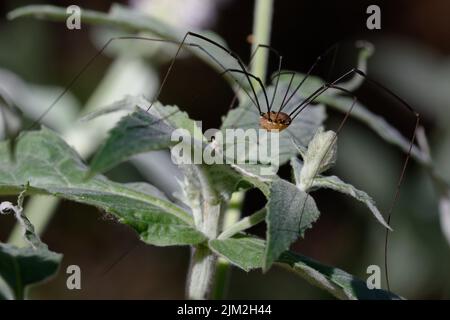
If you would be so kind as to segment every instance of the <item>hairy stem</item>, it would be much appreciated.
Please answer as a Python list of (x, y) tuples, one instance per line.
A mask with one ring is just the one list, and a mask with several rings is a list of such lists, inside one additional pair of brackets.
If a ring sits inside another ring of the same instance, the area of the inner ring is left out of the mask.
[(200, 300), (207, 299), (210, 293), (211, 287), (215, 272), (216, 268), (216, 263), (217, 257), (211, 252), (209, 248), (201, 246), (193, 247), (192, 251), (191, 264), (187, 284), (187, 296), (189, 299)]
[[(189, 175), (191, 179), (195, 179), (196, 185), (200, 190), (201, 197), (197, 201), (196, 207), (200, 208), (197, 213), (197, 217), (194, 217), (196, 228), (206, 235), (210, 239), (215, 239), (218, 235), (223, 205), (222, 201), (215, 191), (210, 180), (208, 175), (201, 166), (191, 165), (184, 171)], [(211, 291), (215, 273), (217, 257), (210, 249), (204, 246), (197, 246), (192, 248), (192, 253), (188, 279), (186, 286), (187, 299), (207, 299)]]
[[(192, 254), (188, 280), (187, 285), (187, 297), (190, 299), (207, 299), (209, 296), (213, 282), (216, 269), (217, 256), (208, 248), (203, 246), (197, 246), (192, 248)], [(208, 238), (213, 239), (217, 237), (218, 229), (220, 218), (221, 204), (205, 203), (203, 207), (203, 218), (197, 228), (205, 234)]]
[(256, 212), (250, 216), (244, 218), (232, 225), (223, 231), (217, 238), (223, 240), (231, 237), (238, 233), (258, 224), (264, 221), (267, 213), (266, 208), (262, 208), (262, 209)]
[[(219, 257), (217, 262), (216, 271), (216, 278), (214, 284), (212, 295), (212, 299), (224, 299), (225, 297), (231, 272), (231, 267), (229, 262), (223, 258)], [(233, 194), (228, 204), (227, 210), (225, 211), (222, 224), (222, 229), (227, 229), (236, 223), (239, 219), (241, 215), (241, 209), (245, 194), (241, 191), (233, 193)]]

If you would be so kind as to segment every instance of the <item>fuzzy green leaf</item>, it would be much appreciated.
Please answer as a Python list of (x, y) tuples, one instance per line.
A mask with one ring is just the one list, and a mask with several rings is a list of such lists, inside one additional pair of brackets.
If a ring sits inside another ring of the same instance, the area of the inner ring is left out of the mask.
[(263, 269), (267, 271), (280, 255), (280, 254), (289, 249), (290, 245), (298, 239), (299, 235), (303, 236), (306, 229), (311, 228), (311, 226), (318, 218), (320, 213), (316, 206), (314, 199), (305, 192), (301, 191), (293, 184), (281, 179), (275, 181), (271, 184), (269, 200), (267, 206), (267, 213), (266, 217), (267, 229), (267, 245), (264, 257)]
[(374, 201), (366, 192), (359, 190), (350, 184), (345, 183), (341, 179), (336, 176), (322, 176), (314, 178), (312, 188), (328, 188), (348, 195), (365, 204), (370, 210), (379, 223), (388, 229), (392, 230), (383, 217), (376, 206)]
[[(131, 105), (139, 106), (136, 111), (122, 118), (116, 126), (111, 130), (108, 138), (97, 153), (91, 164), (91, 173), (103, 172), (107, 170), (137, 154), (153, 150), (168, 149), (180, 143), (179, 139), (172, 141), (172, 135), (176, 129), (185, 129), (186, 134), (190, 134), (193, 139), (190, 147), (186, 145), (187, 152), (194, 154), (198, 151), (203, 153), (206, 142), (205, 138), (195, 122), (189, 118), (186, 113), (173, 106), (163, 106), (158, 103), (153, 104), (149, 112), (145, 111), (151, 103), (140, 97), (128, 97), (122, 101), (116, 102), (112, 106), (105, 108), (104, 112), (113, 112), (120, 110), (129, 110)], [(188, 176), (194, 177), (196, 170), (200, 169), (206, 174), (210, 184), (220, 197), (227, 200), (243, 179), (262, 188), (267, 188), (262, 181), (269, 178), (259, 177), (260, 166), (234, 164), (230, 165), (215, 164), (209, 165), (196, 163), (197, 169), (190, 168), (190, 164), (180, 165)], [(93, 115), (101, 116), (103, 112)], [(182, 141), (187, 141), (184, 135)], [(200, 184), (196, 190), (201, 190)], [(190, 183), (197, 184), (194, 180)]]
[[(141, 108), (136, 107), (134, 112), (122, 118), (114, 128), (110, 131), (109, 136), (94, 157), (91, 163), (91, 173), (99, 173), (104, 172), (109, 169), (137, 154), (155, 150), (168, 149), (180, 141), (172, 141), (172, 134), (177, 128), (181, 128), (185, 129), (195, 137), (202, 141), (203, 137), (200, 130), (194, 129), (196, 125), (194, 121), (190, 120), (186, 113), (173, 106), (163, 106), (156, 102), (149, 111), (144, 110), (150, 106), (149, 102), (142, 98), (134, 100)], [(116, 105), (126, 107), (127, 103), (116, 102), (111, 110), (114, 110)], [(111, 109), (107, 108), (106, 113)]]
[(29, 182), (28, 192), (49, 194), (98, 207), (118, 217), (121, 222), (131, 225), (141, 236), (143, 240), (151, 244), (160, 245), (184, 245), (202, 243), (205, 239), (204, 235), (194, 229), (192, 216), (187, 212), (148, 188), (144, 191), (113, 182), (100, 175), (98, 175), (87, 181), (85, 179), (88, 169), (82, 162), (77, 154), (60, 138), (53, 132), (43, 127), (43, 130), (23, 133), (18, 142), (16, 152), (16, 163), (10, 161), (6, 142), (0, 144), (0, 194), (16, 194), (22, 190), (24, 185)]
[(261, 268), (264, 257), (264, 241), (257, 238), (240, 234), (233, 237), (222, 240), (215, 239), (209, 241), (209, 247), (217, 254), (224, 257), (238, 267), (246, 271), (249, 271), (253, 269)]
[[(357, 189), (353, 186), (344, 182), (339, 178), (335, 176), (323, 176), (318, 174), (331, 167), (336, 156), (337, 150), (335, 139), (335, 132), (329, 131), (324, 133), (319, 131), (311, 141), (306, 152), (303, 155), (304, 163), (295, 157), (291, 159), (291, 165), (293, 169), (295, 181), (298, 188), (307, 192), (321, 188), (328, 188), (349, 195), (365, 204), (371, 211), (376, 219), (387, 229), (392, 230), (384, 219), (382, 215), (377, 208), (373, 199), (365, 192)], [(321, 139), (322, 135), (326, 138)], [(325, 167), (321, 170), (319, 169)]]
[(99, 149), (95, 155), (90, 165), (90, 169), (92, 173), (99, 173), (104, 172), (129, 159), (131, 156), (148, 151), (166, 149), (175, 143), (170, 140), (173, 129), (163, 122), (150, 115), (145, 111), (138, 108), (135, 112), (122, 118), (110, 132), (107, 140)]
[(23, 299), (25, 296), (25, 290), (27, 286), (41, 282), (49, 278), (57, 272), (62, 256), (62, 255), (52, 252), (42, 247), (36, 249), (30, 248), (19, 248), (6, 244), (0, 244), (0, 275), (12, 290), (16, 299)]
[(326, 290), (338, 299), (361, 300), (398, 300), (403, 298), (391, 292), (380, 289), (368, 289), (366, 282), (338, 268), (324, 265), (310, 258), (289, 252), (285, 252), (280, 258), (278, 262), (289, 267), (312, 284)]
[[(379, 289), (369, 289), (364, 281), (338, 268), (324, 265), (307, 257), (289, 252), (284, 252), (277, 261), (278, 264), (296, 273), (305, 279), (313, 285), (317, 286), (327, 291), (339, 299), (402, 299), (393, 293)], [(221, 240), (210, 240), (209, 243), (211, 250), (245, 271), (261, 268), (264, 262), (265, 241), (254, 237), (242, 235), (239, 235), (232, 238)]]
[(56, 273), (62, 259), (62, 255), (49, 250), (46, 244), (41, 241), (39, 237), (35, 232), (34, 227), (23, 212), (24, 191), (19, 196), (17, 205), (7, 202), (0, 203), (0, 214), (13, 214), (19, 224), (23, 230), (23, 237), (30, 246), (25, 248), (20, 248), (10, 245), (4, 244), (0, 244), (0, 299), (24, 299), (26, 287), (29, 285), (44, 281)]
[(296, 157), (292, 157), (290, 163), (293, 170), (293, 179), (296, 183), (296, 184), (300, 181), (301, 177), (301, 171), (303, 167), (303, 162), (299, 159)]

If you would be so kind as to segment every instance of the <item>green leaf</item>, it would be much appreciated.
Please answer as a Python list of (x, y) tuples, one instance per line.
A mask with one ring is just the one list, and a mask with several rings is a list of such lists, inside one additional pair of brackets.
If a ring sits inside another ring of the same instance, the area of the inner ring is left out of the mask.
[(305, 230), (311, 227), (312, 223), (318, 219), (320, 213), (316, 206), (314, 199), (305, 192), (301, 191), (293, 184), (281, 179), (272, 182), (270, 190), (270, 197), (267, 206), (267, 213), (266, 217), (267, 229), (267, 245), (264, 257), (263, 269), (267, 271), (280, 255), (280, 254), (289, 249), (290, 245), (298, 239), (299, 235), (304, 236)]
[(172, 128), (162, 121), (152, 116), (145, 111), (137, 108), (135, 112), (122, 118), (113, 129), (109, 132), (109, 136), (105, 143), (101, 146), (95, 155), (90, 165), (91, 174), (104, 172), (125, 161), (137, 154), (143, 153), (148, 151), (166, 149), (175, 143), (171, 141)]
[(127, 101), (133, 102), (142, 108), (136, 107), (134, 112), (122, 118), (110, 132), (108, 137), (94, 157), (91, 163), (91, 174), (104, 172), (109, 169), (137, 154), (155, 150), (168, 149), (180, 141), (172, 141), (172, 133), (177, 129), (185, 129), (202, 143), (203, 139), (202, 133), (196, 126), (195, 122), (189, 118), (185, 112), (181, 112), (177, 107), (171, 106), (163, 106), (159, 103), (155, 103), (148, 112), (142, 109), (147, 109), (151, 103), (140, 97), (130, 100), (128, 96), (125, 102), (117, 102), (112, 106), (105, 109), (105, 112), (111, 112), (122, 106), (127, 106)]
[[(303, 161), (299, 179), (296, 179), (296, 184), (299, 189), (308, 192), (314, 189), (313, 182), (317, 175), (331, 168), (335, 163), (337, 156), (337, 152), (336, 133), (332, 131), (323, 132), (320, 128), (309, 143), (306, 152), (302, 155)], [(297, 145), (298, 150), (301, 150), (300, 146)]]
[[(128, 97), (122, 101), (119, 101), (97, 113), (93, 116), (100, 116), (105, 112), (113, 112), (119, 110), (129, 109), (131, 104), (140, 106), (134, 112), (126, 116), (111, 130), (108, 138), (94, 157), (91, 166), (91, 173), (103, 172), (107, 170), (137, 154), (153, 150), (168, 149), (178, 144), (178, 140), (172, 141), (172, 135), (176, 129), (183, 129), (193, 137), (190, 152), (194, 153), (201, 150), (194, 150), (194, 148), (206, 147), (206, 139), (194, 121), (190, 119), (186, 113), (173, 106), (163, 106), (158, 103), (154, 104), (148, 113), (142, 109), (147, 109), (151, 103), (141, 97)], [(264, 187), (261, 181), (263, 178), (258, 175), (259, 166), (231, 165), (211, 164), (213, 165), (199, 164), (197, 169), (187, 168), (192, 165), (180, 165), (188, 176), (194, 177), (199, 169), (206, 175), (212, 187), (222, 199), (228, 199), (232, 192), (234, 192), (243, 179)], [(190, 182), (199, 185), (194, 180)], [(198, 186), (197, 191), (202, 188)]]
[(310, 258), (289, 252), (286, 252), (280, 257), (279, 262), (290, 267), (295, 272), (304, 278), (312, 284), (326, 290), (339, 299), (360, 300), (396, 300), (403, 298), (391, 292), (380, 289), (368, 289), (366, 282), (340, 269), (322, 264)]
[(109, 180), (99, 174), (88, 181), (84, 179), (88, 170), (79, 157), (66, 143), (53, 132), (45, 128), (39, 131), (27, 132), (21, 135), (17, 145), (16, 155), (17, 159), (15, 163), (10, 161), (6, 142), (0, 144), (0, 194), (15, 194), (21, 191), (24, 185), (29, 182), (29, 193), (49, 194), (98, 207), (118, 217), (121, 222), (131, 225), (147, 243), (158, 245), (185, 245), (201, 243), (205, 240), (205, 236), (194, 228), (191, 214), (166, 199), (160, 197), (160, 193), (150, 192), (150, 188), (143, 192)]
[(25, 290), (27, 286), (41, 282), (48, 279), (57, 272), (62, 256), (62, 255), (50, 251), (44, 248), (40, 247), (36, 249), (30, 248), (19, 248), (6, 244), (0, 244), (0, 275), (12, 290), (16, 299), (23, 299), (25, 296)]
[(222, 240), (215, 239), (209, 241), (209, 246), (212, 251), (230, 261), (231, 263), (248, 272), (253, 269), (261, 268), (264, 257), (264, 241), (260, 239), (253, 237), (240, 234), (233, 237)]
[[(26, 287), (29, 285), (44, 281), (57, 272), (62, 256), (49, 250), (46, 244), (41, 241), (38, 235), (34, 232), (34, 227), (23, 212), (24, 191), (19, 196), (17, 205), (7, 202), (0, 203), (0, 214), (13, 214), (19, 224), (23, 230), (23, 236), (30, 246), (26, 248), (20, 248), (10, 245), (0, 244), (0, 299), (24, 299)], [(24, 189), (27, 190), (28, 186)]]
[(232, 193), (237, 190), (238, 186), (242, 186), (243, 177), (230, 166), (228, 165), (219, 165), (201, 165), (202, 170), (207, 174), (210, 186), (219, 193), (222, 199), (227, 200), (230, 198)]
[[(305, 279), (313, 285), (317, 286), (327, 291), (339, 299), (402, 299), (393, 293), (379, 289), (369, 289), (364, 281), (338, 268), (324, 265), (307, 257), (289, 252), (284, 252), (276, 262), (289, 270), (293, 271)], [(239, 235), (225, 240), (209, 240), (209, 246), (215, 253), (231, 262), (233, 264), (246, 271), (263, 267), (265, 245), (265, 241), (251, 236)]]
[(391, 227), (387, 223), (377, 208), (374, 201), (366, 192), (359, 190), (350, 184), (345, 183), (341, 179), (336, 176), (323, 176), (317, 177), (313, 180), (312, 188), (329, 188), (334, 190), (348, 195), (365, 204), (370, 210), (379, 223), (388, 229), (392, 231)]
[(290, 163), (293, 170), (293, 179), (296, 183), (297, 184), (301, 179), (301, 171), (303, 167), (303, 162), (299, 159), (296, 157), (292, 157)]
[(373, 199), (365, 192), (357, 189), (353, 186), (344, 182), (336, 176), (321, 176), (320, 173), (330, 168), (335, 162), (337, 150), (336, 139), (336, 134), (332, 131), (323, 132), (319, 131), (310, 142), (306, 151), (303, 155), (304, 163), (301, 162), (295, 157), (291, 159), (291, 165), (293, 169), (296, 185), (300, 190), (304, 190), (308, 192), (320, 188), (329, 188), (351, 196), (359, 201), (363, 202), (371, 211), (376, 219), (387, 229), (392, 230), (384, 219), (382, 215), (377, 208)]

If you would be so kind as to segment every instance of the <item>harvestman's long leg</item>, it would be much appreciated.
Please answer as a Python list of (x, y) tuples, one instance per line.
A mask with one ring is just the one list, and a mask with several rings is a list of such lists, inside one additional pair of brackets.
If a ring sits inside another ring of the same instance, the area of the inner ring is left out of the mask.
[[(281, 71), (282, 61), (282, 57), (277, 50), (267, 45), (262, 44), (258, 44), (256, 48), (251, 55), (250, 60), (250, 64), (259, 49), (263, 48), (267, 49), (273, 53), (278, 57), (278, 73), (282, 72)], [(268, 108), (267, 107), (267, 112), (270, 112), (273, 105), (277, 90), (279, 82), (279, 78), (278, 76), (275, 86), (273, 94), (270, 103), (268, 101), (266, 95), (266, 100)], [(257, 81), (257, 82), (262, 90), (265, 91), (265, 86), (263, 81), (257, 76), (247, 71), (247, 76)], [(231, 69), (225, 69), (220, 75), (224, 75), (228, 73), (246, 73), (243, 71), (238, 69), (234, 69), (230, 68)], [(229, 109), (231, 109), (234, 104), (238, 96), (236, 92), (231, 102)], [(261, 115), (265, 114), (259, 109)]]
[[(257, 94), (252, 83), (250, 79), (250, 73), (247, 71), (245, 66), (241, 59), (237, 54), (230, 50), (226, 48), (222, 45), (208, 38), (196, 33), (190, 32), (188, 32), (185, 37), (185, 38), (190, 35), (198, 38), (208, 42), (223, 50), (223, 51), (227, 53), (237, 61), (239, 66), (246, 77), (246, 79), (252, 90), (255, 99), (257, 103), (258, 110), (261, 112), (261, 107), (258, 100), (257, 95)], [(264, 86), (263, 89), (263, 93), (267, 104), (267, 108), (269, 105), (267, 96)], [(241, 87), (243, 87), (242, 84)]]
[[(265, 90), (264, 84), (260, 78), (250, 73), (248, 73), (248, 76), (256, 81), (258, 81), (257, 82), (262, 90)], [(238, 69), (226, 69), (219, 75), (223, 76), (228, 73), (244, 73), (244, 72)], [(262, 115), (264, 114), (260, 109), (260, 115)], [(270, 112), (270, 107), (267, 108)], [(268, 104), (268, 101), (267, 102)], [(269, 103), (268, 105), (269, 106)]]
[[(265, 91), (265, 88), (260, 78), (246, 71), (244, 67), (243, 70), (233, 69), (225, 69), (223, 66), (224, 72), (222, 72), (222, 76), (223, 75), (228, 72), (245, 73), (246, 77), (255, 79), (260, 85), (265, 95), (268, 107), (272, 105), (276, 91), (275, 91), (270, 105), (269, 105)], [(103, 276), (111, 270), (121, 261), (132, 251), (140, 244), (140, 240), (138, 243), (134, 245), (129, 249), (122, 254), (111, 264), (108, 267), (102, 274)], [(160, 93), (161, 93), (162, 87), (166, 81), (175, 62), (176, 58), (180, 51), (182, 46), (183, 41), (179, 47), (175, 56), (172, 60), (166, 73), (157, 95), (156, 100)], [(257, 51), (260, 48), (264, 48), (268, 49), (276, 54), (279, 58), (279, 70), (281, 70), (281, 64), (282, 58), (278, 51), (267, 45), (259, 44), (255, 50), (252, 54), (250, 60), (251, 62)], [(237, 98), (237, 94), (235, 94), (231, 103), (230, 108), (234, 103), (235, 99)], [(244, 90), (251, 100), (253, 100), (251, 96), (245, 90), (241, 84), (240, 87)], [(261, 110), (258, 103), (254, 103), (260, 111)], [(256, 101), (258, 101), (257, 97), (255, 92), (255, 96)], [(201, 50), (203, 50), (201, 46), (197, 45)], [(182, 39), (185, 41), (187, 35)], [(211, 56), (212, 60), (216, 60), (215, 58)], [(151, 109), (151, 104), (150, 106), (147, 110)], [(252, 85), (251, 81), (249, 80), (250, 85)], [(204, 52), (209, 55), (205, 50)], [(216, 61), (218, 63), (221, 65), (220, 62)], [(253, 92), (255, 91), (252, 86)], [(227, 50), (225, 47), (223, 50)], [(171, 116), (172, 114), (168, 115)]]
[[(216, 42), (191, 32), (188, 31), (181, 42), (171, 40), (138, 36), (126, 36), (112, 37), (92, 56), (75, 76), (69, 82), (55, 99), (44, 111), (38, 118), (34, 120), (27, 130), (34, 128), (52, 109), (60, 100), (74, 85), (83, 74), (106, 49), (112, 42), (119, 40), (141, 40), (146, 41), (170, 43), (179, 45), (175, 56), (172, 60), (155, 97), (146, 111), (150, 109), (154, 101), (158, 99), (164, 85), (166, 83), (170, 73), (174, 66), (176, 58), (177, 58), (183, 46), (195, 47), (198, 48), (207, 55), (217, 64), (223, 69), (227, 69), (216, 58), (200, 45), (195, 43), (187, 43), (186, 40), (189, 35), (200, 38), (213, 44), (230, 54), (233, 58), (237, 60), (239, 65), (242, 69), (251, 87), (256, 100), (257, 107), (260, 108), (257, 100), (257, 96), (244, 65), (236, 54), (217, 43)], [(236, 80), (235, 80), (249, 96), (251, 96), (240, 83)]]
[[(272, 47), (268, 45), (262, 44), (258, 44), (255, 49), (251, 54), (250, 57), (249, 64), (251, 64), (258, 51), (260, 48), (264, 48), (275, 54), (278, 58), (278, 73), (281, 73), (282, 57), (278, 51)], [(279, 80), (277, 80), (272, 98), (269, 106), (268, 111), (270, 111), (273, 105), (273, 104), (277, 89)], [(232, 109), (238, 97), (238, 93), (236, 92), (233, 97), (229, 106), (228, 110)]]
[[(259, 47), (260, 46), (262, 46), (266, 48), (275, 53), (278, 57), (278, 73), (282, 72), (281, 71), (282, 61), (283, 57), (280, 55), (278, 51), (266, 45), (258, 45), (256, 49), (255, 50), (255, 54)], [(275, 85), (271, 101), (269, 106), (268, 111), (269, 113), (272, 109), (272, 107), (274, 102), (278, 87), (279, 83), (279, 77), (278, 77), (276, 82)]]
[(300, 82), (297, 86), (289, 96), (287, 99), (287, 97), (294, 78), (295, 72), (280, 72), (273, 77), (272, 80), (276, 77), (278, 78), (284, 74), (293, 74), (290, 81), (286, 92), (279, 110), (277, 112), (281, 112), (286, 106), (289, 102), (300, 89), (307, 79), (312, 73), (313, 71), (322, 60), (326, 56), (332, 51), (334, 52), (332, 64), (334, 65), (335, 59), (335, 54), (339, 44), (335, 44), (328, 49), (317, 57), (315, 61), (308, 70)]
[[(420, 115), (403, 99), (386, 87), (378, 82), (367, 77), (367, 76), (363, 71), (354, 68), (349, 71), (331, 83), (326, 84), (313, 93), (293, 111), (300, 110), (291, 118), (293, 119), (298, 116), (300, 112), (313, 102), (320, 95), (331, 88), (342, 91), (352, 96), (354, 100), (352, 106), (346, 114), (338, 129), (335, 139), (337, 138), (337, 134), (342, 128), (344, 124), (351, 112), (357, 100), (356, 95), (350, 91), (337, 85), (338, 82), (347, 77), (355, 73), (365, 78), (369, 82), (380, 88), (398, 101), (410, 112), (414, 115), (416, 119), (408, 150), (403, 163), (400, 175), (397, 182), (396, 189), (393, 199), (389, 205), (387, 215), (388, 215), (387, 222), (389, 225), (393, 214), (392, 213), (399, 196), (401, 184), (402, 184), (411, 153), (412, 148), (414, 144), (415, 139), (420, 120)], [(387, 287), (390, 291), (390, 287), (388, 271), (388, 247), (389, 231), (386, 229), (385, 238), (385, 254), (384, 258), (385, 262), (385, 274)], [(300, 221), (300, 226), (303, 213), (303, 208), (302, 211)], [(328, 149), (324, 156), (328, 153)]]
[[(170, 72), (173, 68), (176, 59), (183, 45), (197, 47), (210, 57), (224, 69), (226, 68), (217, 61), (208, 51), (198, 44), (190, 43), (186, 43), (186, 38), (190, 35), (204, 40), (220, 48), (232, 56), (238, 63), (249, 82), (257, 102), (257, 97), (248, 73), (239, 57), (233, 52), (227, 49), (214, 41), (200, 35), (190, 32), (188, 32), (184, 37), (181, 43), (177, 41), (163, 39), (134, 36), (122, 36), (110, 38), (87, 62), (75, 76), (70, 81), (55, 99), (36, 120), (34, 120), (27, 130), (34, 128), (51, 110), (60, 100), (73, 86), (84, 73), (104, 51), (112, 42), (119, 40), (140, 40), (178, 44), (179, 46), (175, 56), (171, 62), (169, 68), (164, 77), (164, 79), (155, 97), (152, 102), (159, 97), (163, 87), (168, 78)], [(173, 116), (172, 112), (168, 117)], [(147, 110), (148, 111), (152, 105), (150, 105)], [(247, 91), (241, 86), (244, 91)]]
[[(201, 46), (193, 43), (186, 43), (186, 39), (189, 35), (200, 38), (217, 46), (235, 58), (242, 70), (238, 70), (245, 75), (253, 92), (255, 99), (254, 103), (260, 111), (260, 107), (256, 93), (250, 78), (260, 79), (246, 71), (245, 66), (237, 55), (216, 42), (197, 34), (189, 32), (183, 37), (182, 42), (178, 42), (170, 40), (139, 37), (133, 37), (129, 36), (112, 38), (98, 51), (94, 57), (90, 59), (84, 67), (69, 84), (63, 92), (37, 121), (41, 120), (59, 100), (72, 86), (81, 75), (106, 48), (113, 40), (124, 39), (134, 39), (154, 41), (167, 42), (177, 44), (179, 44), (179, 46), (174, 57), (173, 57), (157, 93), (155, 99), (153, 99), (150, 105), (147, 109), (148, 112), (152, 106), (154, 101), (158, 99), (163, 87), (167, 81), (168, 77), (183, 46), (184, 45), (197, 47), (205, 53), (224, 69), (224, 66)], [(102, 274), (104, 274), (108, 272), (128, 254), (134, 247), (130, 250), (129, 250), (123, 254), (113, 263), (108, 267), (107, 271)], [(264, 87), (262, 84), (262, 89), (266, 100), (267, 105), (269, 108), (269, 104), (266, 92)], [(237, 81), (236, 81), (249, 97), (252, 100), (251, 96), (246, 91), (244, 87)], [(263, 45), (259, 45), (259, 47), (271, 48), (269, 46)], [(169, 116), (173, 116), (172, 112)], [(261, 80), (258, 81), (262, 83)]]
[(191, 32), (187, 32), (183, 38), (177, 50), (175, 55), (172, 59), (170, 63), (169, 67), (164, 77), (157, 94), (155, 99), (153, 99), (151, 104), (148, 109), (149, 110), (154, 102), (159, 96), (167, 80), (169, 75), (173, 68), (177, 58), (184, 44), (194, 46), (199, 48), (217, 63), (224, 69), (226, 70), (226, 67), (221, 64), (217, 59), (210, 54), (201, 46), (197, 44), (187, 43), (186, 42), (187, 37), (190, 36), (198, 38), (208, 42), (223, 50), (235, 59), (238, 63), (243, 72), (246, 76), (247, 81), (248, 81), (253, 93), (254, 99), (250, 96), (243, 86), (235, 79), (236, 83), (244, 90), (249, 97), (252, 102), (257, 106), (258, 110), (262, 110), (258, 100), (256, 92), (251, 81), (243, 63), (237, 54), (218, 43), (214, 41), (196, 33)]

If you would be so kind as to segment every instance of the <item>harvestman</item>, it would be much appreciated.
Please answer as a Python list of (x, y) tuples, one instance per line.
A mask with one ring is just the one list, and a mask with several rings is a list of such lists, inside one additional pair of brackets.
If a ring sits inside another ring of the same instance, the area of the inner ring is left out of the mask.
[[(336, 131), (335, 140), (339, 134), (358, 100), (355, 94), (339, 85), (341, 81), (351, 76), (358, 75), (382, 90), (395, 99), (407, 110), (415, 116), (414, 130), (409, 144), (409, 148), (403, 163), (393, 199), (389, 205), (387, 223), (390, 224), (393, 209), (399, 196), (400, 189), (413, 146), (419, 122), (419, 114), (405, 101), (389, 89), (378, 82), (371, 79), (361, 70), (353, 68), (343, 74), (333, 81), (324, 84), (318, 88), (288, 113), (283, 111), (287, 104), (301, 88), (319, 62), (327, 54), (329, 50), (317, 58), (297, 86), (290, 92), (296, 72), (281, 71), (282, 57), (277, 51), (269, 46), (262, 44), (257, 45), (251, 59), (261, 47), (271, 51), (278, 57), (278, 71), (272, 79), (276, 78), (273, 95), (270, 101), (263, 80), (248, 71), (245, 65), (237, 54), (215, 41), (197, 33), (187, 32), (181, 42), (172, 40), (134, 36), (123, 36), (110, 38), (87, 62), (50, 105), (31, 125), (28, 129), (35, 127), (70, 89), (82, 75), (113, 41), (122, 40), (140, 40), (144, 41), (169, 43), (178, 45), (178, 49), (172, 59), (156, 94), (147, 109), (148, 112), (154, 103), (159, 97), (166, 82), (183, 47), (187, 47), (192, 50), (197, 49), (210, 58), (217, 68), (221, 69), (221, 76), (231, 76), (232, 80), (242, 89), (258, 110), (260, 127), (269, 131), (275, 130), (282, 131), (288, 128), (300, 114), (304, 110), (313, 103), (321, 95), (330, 89), (341, 91), (352, 97), (353, 101)], [(275, 95), (276, 97), (280, 76), (290, 74), (291, 78), (281, 104), (277, 108), (273, 106)], [(211, 45), (234, 61), (234, 66), (226, 66), (205, 48), (206, 45)], [(390, 289), (388, 273), (388, 239), (389, 231), (386, 229), (385, 242), (385, 267), (387, 288)], [(126, 256), (132, 250), (129, 250), (112, 264), (105, 273)], [(258, 94), (254, 82), (258, 85), (262, 93), (263, 101), (259, 101)], [(204, 45), (187, 41), (189, 37), (205, 43)], [(251, 92), (248, 92), (241, 81), (245, 82)], [(334, 141), (329, 146), (322, 160), (329, 151)], [(304, 210), (303, 206), (300, 218), (300, 226)], [(159, 121), (174, 115), (172, 113)], [(305, 206), (309, 193), (304, 201)], [(232, 106), (237, 96), (232, 101)], [(241, 79), (236, 78), (239, 74)]]

